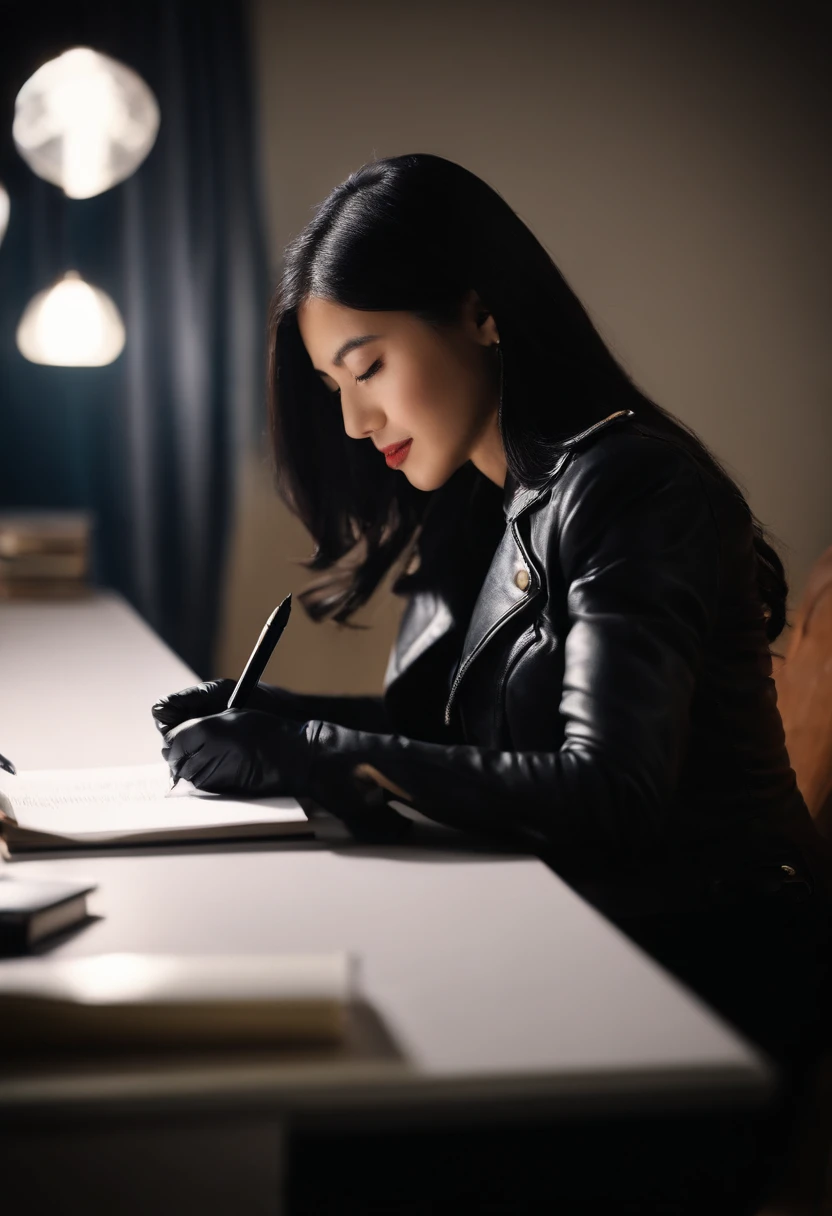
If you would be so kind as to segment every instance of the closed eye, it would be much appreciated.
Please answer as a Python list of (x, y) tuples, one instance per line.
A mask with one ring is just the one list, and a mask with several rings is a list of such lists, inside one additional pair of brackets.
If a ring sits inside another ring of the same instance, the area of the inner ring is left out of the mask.
[(377, 359), (366, 372), (359, 376), (355, 377), (357, 382), (362, 382), (368, 380), (374, 376), (381, 367), (382, 363), (380, 359)]
[[(378, 359), (369, 367), (367, 371), (360, 376), (354, 377), (357, 382), (363, 382), (369, 380), (373, 376), (381, 369), (382, 363), (381, 359)], [(341, 389), (331, 389), (330, 392), (334, 395), (340, 395)]]

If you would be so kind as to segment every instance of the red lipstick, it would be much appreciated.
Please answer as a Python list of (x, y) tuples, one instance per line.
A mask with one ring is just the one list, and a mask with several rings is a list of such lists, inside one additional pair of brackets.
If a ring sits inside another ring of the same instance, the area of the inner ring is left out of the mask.
[(382, 450), (388, 467), (397, 468), (404, 462), (410, 450), (412, 439), (409, 439), (403, 443), (390, 445)]

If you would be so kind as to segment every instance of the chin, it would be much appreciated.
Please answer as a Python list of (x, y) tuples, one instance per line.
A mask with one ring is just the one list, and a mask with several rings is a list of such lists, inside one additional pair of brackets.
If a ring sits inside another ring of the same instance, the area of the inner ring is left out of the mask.
[(455, 463), (452, 461), (443, 465), (434, 464), (433, 468), (425, 471), (416, 467), (408, 468), (409, 462), (407, 461), (400, 471), (406, 476), (413, 487), (421, 491), (429, 492), (441, 488), (454, 474), (465, 461)]
[(448, 479), (448, 477), (439, 475), (427, 476), (419, 473), (413, 474), (408, 471), (402, 470), (412, 486), (418, 490), (428, 492), (440, 488)]

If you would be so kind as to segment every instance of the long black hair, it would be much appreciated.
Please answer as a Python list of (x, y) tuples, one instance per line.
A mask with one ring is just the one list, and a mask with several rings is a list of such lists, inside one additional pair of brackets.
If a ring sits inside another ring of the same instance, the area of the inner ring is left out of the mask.
[(349, 438), (332, 394), (314, 370), (297, 325), (297, 308), (313, 295), (359, 311), (407, 311), (437, 328), (456, 323), (463, 300), (472, 287), (497, 324), (503, 356), (503, 404), (499, 421), (508, 469), (520, 483), (536, 490), (548, 481), (559, 443), (616, 410), (629, 407), (641, 421), (685, 447), (703, 467), (730, 487), (749, 515), (757, 556), (757, 580), (769, 641), (777, 637), (786, 624), (787, 585), (783, 565), (737, 484), (694, 431), (639, 390), (606, 346), (588, 314), (541, 243), (497, 191), (464, 167), (433, 154), (412, 154), (369, 161), (336, 186), (316, 209), (313, 218), (286, 248), (281, 279), (270, 304), (268, 330), (269, 424), (277, 492), (314, 538), (316, 549), (304, 568), (331, 572), (298, 595), (311, 619), (344, 622), (366, 602), (423, 525), (433, 492), (420, 491), (381, 461), (371, 442)]

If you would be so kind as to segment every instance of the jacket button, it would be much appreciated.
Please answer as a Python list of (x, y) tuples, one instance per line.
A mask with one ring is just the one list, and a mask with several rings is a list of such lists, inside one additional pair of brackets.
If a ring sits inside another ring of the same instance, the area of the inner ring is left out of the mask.
[(517, 571), (514, 580), (516, 585), (520, 590), (524, 591), (529, 587), (530, 577), (528, 571), (524, 568)]

